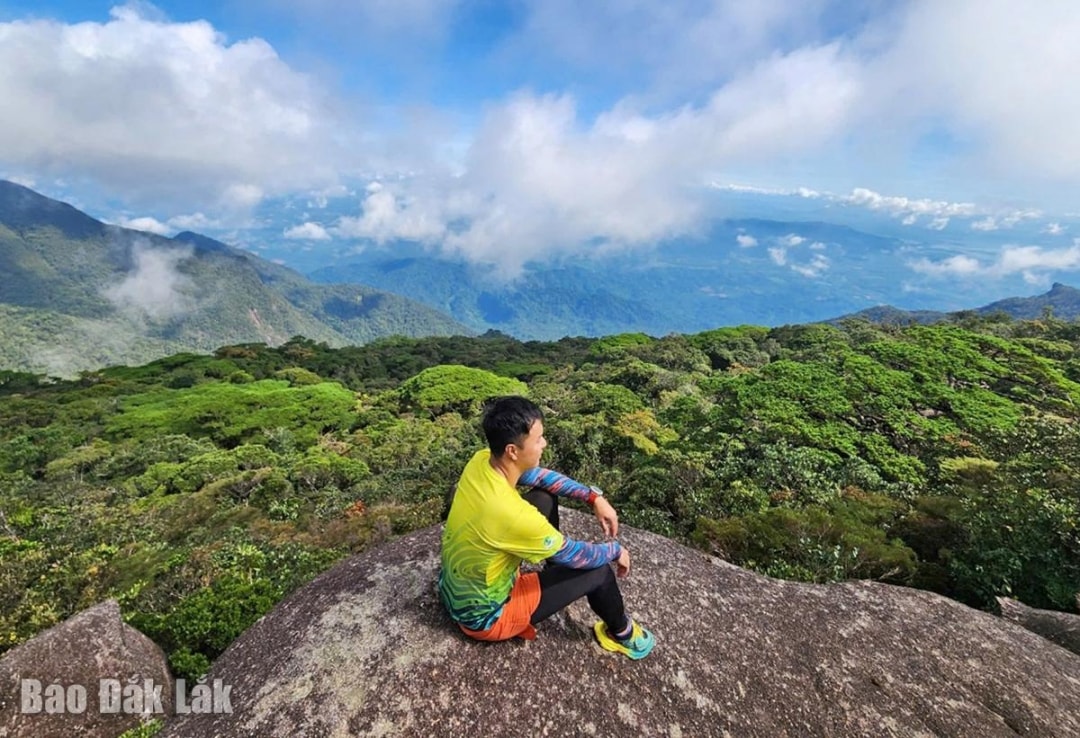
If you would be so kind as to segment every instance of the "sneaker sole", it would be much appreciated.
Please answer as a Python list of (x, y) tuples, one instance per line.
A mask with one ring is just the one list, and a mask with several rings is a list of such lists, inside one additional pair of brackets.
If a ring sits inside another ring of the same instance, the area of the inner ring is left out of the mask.
[(594, 625), (594, 632), (601, 647), (607, 651), (621, 654), (633, 660), (641, 660), (650, 654), (655, 644), (655, 639), (651, 642), (646, 650), (642, 652), (633, 652), (629, 649), (619, 644), (608, 636), (604, 625), (601, 620)]

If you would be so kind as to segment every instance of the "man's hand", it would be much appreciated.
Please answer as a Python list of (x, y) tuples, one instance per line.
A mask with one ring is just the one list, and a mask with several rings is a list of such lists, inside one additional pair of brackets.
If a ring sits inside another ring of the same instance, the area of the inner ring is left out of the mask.
[(624, 547), (622, 547), (620, 556), (618, 558), (615, 562), (616, 566), (616, 576), (619, 578), (624, 578), (628, 576), (630, 572), (630, 556), (628, 550)]
[(617, 537), (618, 533), (618, 517), (616, 511), (608, 501), (603, 497), (596, 497), (593, 503), (593, 510), (598, 520), (605, 535), (612, 538)]

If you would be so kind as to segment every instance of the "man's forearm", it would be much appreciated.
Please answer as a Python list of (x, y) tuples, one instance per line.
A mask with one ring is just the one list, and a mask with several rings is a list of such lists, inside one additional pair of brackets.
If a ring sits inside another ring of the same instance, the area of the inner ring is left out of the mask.
[(524, 472), (518, 480), (518, 484), (541, 489), (558, 496), (588, 503), (593, 502), (594, 494), (590, 487), (551, 469), (540, 467), (535, 467)]
[(552, 562), (572, 569), (595, 569), (619, 558), (622, 552), (620, 544), (616, 541), (611, 541), (603, 543), (594, 543), (579, 541), (566, 537), (562, 547), (548, 559)]

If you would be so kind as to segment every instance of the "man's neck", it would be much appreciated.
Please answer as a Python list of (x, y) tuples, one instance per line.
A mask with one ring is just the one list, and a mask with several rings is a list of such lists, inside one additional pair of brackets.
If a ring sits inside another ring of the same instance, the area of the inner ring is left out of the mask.
[(500, 458), (492, 456), (489, 460), (490, 466), (503, 476), (508, 482), (511, 487), (515, 487), (522, 473), (509, 459), (504, 456)]

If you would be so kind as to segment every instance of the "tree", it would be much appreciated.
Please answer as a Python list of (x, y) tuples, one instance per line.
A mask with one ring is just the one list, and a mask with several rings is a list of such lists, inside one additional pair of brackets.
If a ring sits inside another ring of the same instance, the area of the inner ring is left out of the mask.
[(466, 415), (476, 415), (485, 400), (498, 395), (526, 395), (529, 387), (519, 380), (499, 376), (489, 371), (458, 365), (441, 365), (426, 369), (403, 383), (398, 391), (403, 407), (410, 410), (420, 410), (435, 415), (451, 412), (457, 412)]

